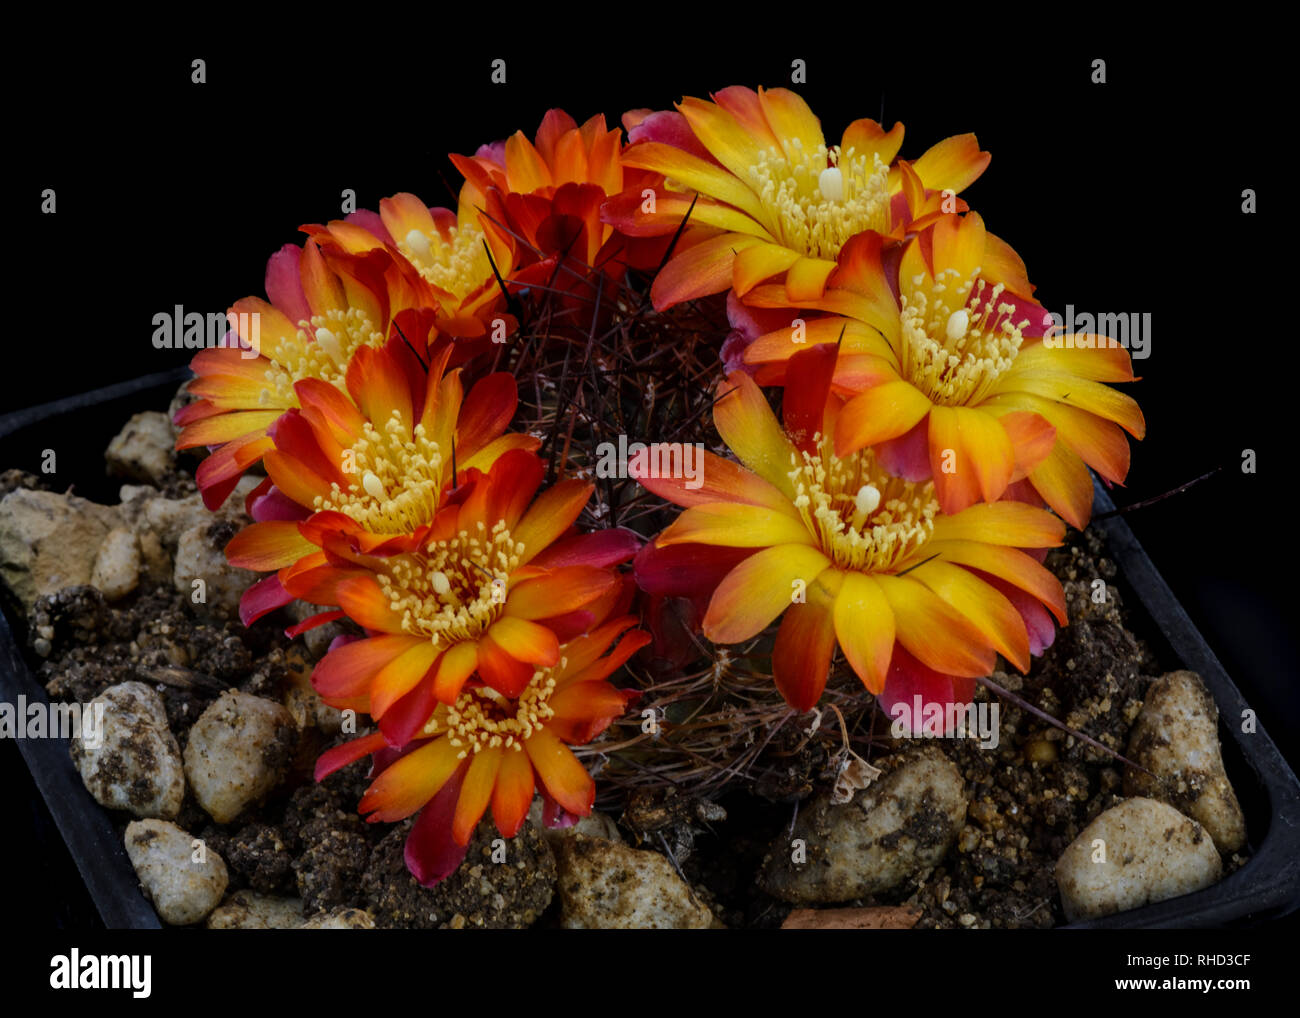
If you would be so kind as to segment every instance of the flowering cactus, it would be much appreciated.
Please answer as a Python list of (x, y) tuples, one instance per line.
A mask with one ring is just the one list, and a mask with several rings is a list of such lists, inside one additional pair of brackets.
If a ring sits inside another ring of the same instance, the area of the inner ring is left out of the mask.
[[(1041, 563), (1045, 552), (1090, 518), (1092, 469), (1114, 484), (1128, 473), (1128, 434), (1141, 439), (1146, 425), (1137, 404), (1108, 385), (1134, 380), (1128, 353), (1103, 343), (1057, 343), (1020, 257), (957, 195), (983, 174), (991, 158), (968, 133), (941, 141), (912, 162), (898, 158), (904, 130), (858, 119), (830, 146), (817, 118), (794, 92), (733, 87), (670, 111), (625, 113), (626, 141), (599, 115), (582, 124), (553, 109), (536, 130), (452, 159), (464, 177), (455, 210), (431, 208), (406, 191), (345, 219), (304, 227), (308, 240), (271, 257), (264, 299), (237, 302), (228, 347), (199, 353), (178, 446), (212, 448), (197, 477), (207, 505), (220, 505), (250, 468), (267, 474), (245, 500), (254, 521), (226, 547), (231, 564), (268, 574), (247, 591), (240, 612), (249, 625), (296, 598), (325, 608), (288, 635), (338, 619), (351, 625), (315, 666), (311, 682), (327, 704), (369, 716), (375, 730), (330, 749), (318, 761), (317, 778), (370, 756), (372, 781), (359, 806), (376, 823), (417, 817), (406, 845), (407, 866), (425, 884), (453, 873), (488, 809), (503, 837), (514, 837), (539, 792), (547, 823), (566, 823), (594, 808), (595, 783), (572, 750), (599, 738), (635, 696), (623, 667), (663, 628), (668, 597), (687, 598), (689, 626), (769, 668), (776, 693), (797, 712), (820, 702), (837, 652), (880, 705), (967, 703), (1000, 656), (1024, 672), (1067, 622), (1062, 586)], [(582, 529), (609, 509), (584, 477), (568, 475), (572, 448), (590, 465), (603, 428), (633, 412), (599, 346), (618, 324), (645, 330), (665, 347), (631, 369), (648, 406), (690, 303), (712, 300), (734, 327), (712, 378), (691, 377), (690, 386), (715, 392), (711, 418), (729, 456), (702, 450), (701, 470), (677, 476), (648, 448), (627, 458), (627, 475), (682, 511), (665, 527)], [(521, 374), (517, 346), (563, 348), (561, 378)], [(565, 387), (571, 364), (593, 378), (605, 407), (578, 406), (562, 435), (559, 414), (580, 402)], [(548, 465), (539, 436), (517, 431), (522, 395), (550, 426)], [(650, 274), (650, 304), (633, 291), (637, 271)], [(762, 387), (780, 392), (779, 419)]]

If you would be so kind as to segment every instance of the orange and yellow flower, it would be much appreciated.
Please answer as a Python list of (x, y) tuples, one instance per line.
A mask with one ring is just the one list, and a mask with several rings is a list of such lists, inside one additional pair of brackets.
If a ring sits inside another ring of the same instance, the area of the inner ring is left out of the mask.
[(533, 452), (516, 448), (503, 453), (486, 472), (471, 468), (451, 504), (415, 532), (389, 537), (371, 534), (340, 510), (318, 512), (298, 527), (314, 551), (278, 574), (286, 593), (314, 604), (335, 605), (372, 635), (333, 650), (317, 664), (312, 681), (326, 701), (363, 711), (375, 718), (393, 746), (405, 745), (438, 702), (453, 703), (472, 674), (503, 697), (518, 698), (536, 669), (556, 664), (562, 637), (586, 631), (596, 610), (618, 595), (619, 581), (611, 567), (630, 558), (639, 546), (633, 534), (618, 529), (578, 535), (571, 530), (594, 488), (576, 480), (558, 482), (533, 500), (543, 478), (544, 465)]
[(632, 236), (674, 232), (690, 210), (690, 226), (677, 251), (655, 280), (652, 295), (656, 309), (730, 289), (742, 298), (754, 285), (781, 276), (795, 305), (820, 296), (844, 243), (866, 230), (896, 239), (923, 226), (941, 211), (946, 190), (953, 210), (966, 210), (956, 195), (980, 176), (990, 159), (970, 133), (945, 139), (912, 163), (895, 159), (905, 133), (900, 123), (887, 132), (877, 122), (863, 118), (848, 125), (838, 146), (827, 145), (819, 120), (799, 95), (786, 89), (754, 90), (737, 86), (717, 92), (712, 102), (687, 97), (677, 106), (697, 145), (681, 142), (683, 132), (667, 130), (663, 121), (647, 123), (623, 153), (623, 164), (663, 174), (667, 181), (651, 208), (640, 192), (628, 191), (606, 206), (605, 218)]
[(269, 259), (266, 276), (268, 301), (251, 297), (236, 302), (228, 312), (233, 328), (227, 346), (199, 351), (190, 365), (197, 376), (188, 390), (200, 398), (176, 414), (176, 423), (183, 426), (176, 448), (215, 447), (195, 475), (207, 507), (216, 508), (226, 499), (244, 473), (273, 445), (267, 429), (286, 410), (299, 406), (296, 383), (309, 378), (341, 390), (352, 353), (361, 348), (385, 344), (394, 317), (405, 308), (418, 306), (421, 297), (405, 278), (400, 265), (381, 251), (355, 258), (308, 239), (300, 248), (288, 244)]
[[(533, 450), (541, 443), (532, 436), (505, 432), (518, 402), (514, 378), (504, 371), (486, 376), (464, 395), (460, 369), (446, 370), (456, 344), (444, 336), (428, 347), (428, 362), (421, 361), (410, 343), (431, 332), (427, 315), (409, 314), (396, 320), (402, 333), (381, 348), (358, 349), (348, 365), (344, 390), (312, 377), (294, 384), (299, 407), (288, 411), (269, 428), (273, 446), (263, 454), (268, 477), (249, 497), (251, 511), (256, 521), (238, 533), (226, 548), (227, 560), (241, 568), (264, 572), (274, 570), (285, 576), (325, 564), (324, 552), (303, 533), (323, 533), (319, 520), (309, 531), (301, 524), (311, 513), (333, 513), (350, 521), (343, 525), (363, 553), (378, 547), (415, 547), (469, 470), (486, 470), (509, 449)], [(272, 577), (250, 588), (240, 609), (245, 624), (292, 599), (278, 578)]]
[(484, 211), (485, 218), (507, 230), (520, 244), (520, 266), (541, 265), (543, 271), (531, 270), (515, 276), (530, 281), (545, 281), (557, 255), (571, 254), (588, 268), (600, 267), (610, 259), (601, 252), (615, 231), (600, 219), (600, 209), (607, 196), (617, 195), (624, 187), (620, 131), (607, 129), (603, 115), (594, 116), (579, 127), (566, 112), (555, 108), (547, 112), (532, 142), (519, 130), (502, 144), (482, 146), (474, 156), (451, 155), (452, 161), (465, 177), (468, 200)]
[[(905, 244), (894, 286), (882, 258), (882, 240), (872, 233), (853, 238), (843, 249), (823, 295), (806, 305), (829, 315), (760, 336), (745, 350), (745, 362), (757, 366), (760, 383), (780, 383), (787, 359), (814, 344), (839, 345), (833, 389), (848, 399), (836, 428), (836, 454), (844, 456), (874, 445), (893, 471), (915, 480), (932, 476), (941, 510), (952, 516), (979, 501), (992, 502), (1004, 496), (1012, 484), (1025, 478), (1041, 498), (1074, 527), (1086, 527), (1093, 499), (1089, 465), (1110, 482), (1121, 483), (1127, 474), (1130, 453), (1125, 431), (1141, 440), (1146, 430), (1143, 415), (1134, 400), (1105, 383), (1134, 381), (1129, 353), (1101, 337), (1046, 337), (1051, 319), (1035, 301), (1021, 261), (1011, 248), (987, 232), (978, 214), (945, 215)], [(749, 294), (756, 307), (788, 306), (782, 287), (769, 284)]]
[[(824, 346), (798, 354), (791, 360), (783, 430), (753, 379), (741, 371), (729, 375), (713, 408), (716, 427), (741, 464), (706, 453), (702, 485), (692, 490), (680, 478), (653, 476), (645, 453), (631, 461), (629, 470), (648, 489), (686, 509), (655, 541), (657, 548), (743, 549), (750, 552), (715, 585), (703, 621), (703, 634), (718, 644), (749, 642), (780, 617), (772, 659), (774, 680), (790, 706), (810, 710), (821, 696), (836, 645), (868, 690), (892, 703), (902, 689), (923, 688), (940, 702), (968, 702), (975, 678), (990, 674), (998, 653), (1022, 671), (1028, 668), (1030, 655), (1051, 640), (1044, 606), (1065, 624), (1064, 596), (1058, 581), (1025, 551), (1059, 545), (1065, 528), (1051, 513), (1019, 502), (981, 503), (953, 516), (942, 513), (931, 483), (913, 483), (885, 473), (869, 448), (841, 458), (835, 451), (835, 436), (844, 411), (829, 389), (836, 351)], [(679, 587), (689, 592), (695, 578), (690, 558), (678, 557), (669, 566)], [(650, 572), (642, 586), (663, 587), (652, 558), (641, 557), (637, 570)], [(700, 579), (711, 579), (712, 558), (701, 555)]]
[(496, 319), (506, 323), (506, 331), (513, 331), (514, 323), (503, 311), (504, 297), (497, 275), (508, 280), (515, 265), (515, 242), (503, 230), (479, 215), (477, 191), (467, 183), (461, 190), (456, 211), (426, 206), (417, 196), (403, 192), (381, 200), (378, 222), (371, 216), (332, 221), (326, 225), (303, 227), (316, 238), (328, 240), (350, 254), (386, 249), (408, 267), (411, 274), (429, 288), (427, 307), (435, 309), (438, 332), (468, 341), (485, 340), (494, 331), (500, 332)]
[(364, 737), (325, 753), (317, 764), (317, 780), (363, 756), (375, 754), (377, 775), (359, 804), (372, 822), (395, 822), (421, 811), (406, 844), (406, 865), (421, 883), (430, 886), (453, 872), (462, 860), (471, 835), (489, 806), (499, 832), (508, 839), (518, 834), (538, 789), (550, 805), (577, 816), (589, 815), (594, 801), (595, 783), (569, 747), (589, 743), (623, 712), (635, 693), (616, 689), (607, 679), (650, 639), (647, 633), (629, 630), (636, 618), (624, 614), (564, 644), (552, 665), (537, 668), (515, 698), (509, 700), (489, 686), (468, 685), (450, 702), (436, 705), (402, 755), (392, 760), (382, 734)]

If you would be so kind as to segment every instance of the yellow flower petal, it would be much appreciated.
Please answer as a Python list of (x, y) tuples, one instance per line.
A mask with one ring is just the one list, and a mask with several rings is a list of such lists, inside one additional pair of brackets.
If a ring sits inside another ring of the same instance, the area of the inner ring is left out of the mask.
[(699, 543), (727, 547), (767, 547), (786, 544), (815, 544), (814, 539), (801, 519), (775, 509), (738, 503), (715, 503), (686, 509), (657, 540), (659, 546), (686, 543)]
[(714, 643), (734, 643), (749, 639), (758, 634), (791, 604), (800, 587), (805, 590), (829, 564), (827, 557), (817, 549), (804, 545), (784, 545), (762, 550), (747, 558), (727, 574), (714, 593), (703, 621), (703, 632)]
[(887, 599), (877, 582), (866, 574), (846, 571), (834, 605), (834, 622), (837, 639), (847, 661), (870, 692), (877, 694), (883, 690), (888, 671), (895, 639), (895, 620)]
[(986, 676), (992, 671), (995, 655), (987, 640), (967, 618), (920, 582), (909, 577), (879, 576), (875, 577), (894, 615), (897, 640), (912, 654), (929, 667), (948, 675), (967, 677)]
[(748, 374), (738, 371), (729, 375), (719, 386), (720, 394), (714, 405), (714, 423), (723, 440), (744, 464), (792, 500), (794, 496), (789, 474), (794, 464), (795, 451), (758, 386)]

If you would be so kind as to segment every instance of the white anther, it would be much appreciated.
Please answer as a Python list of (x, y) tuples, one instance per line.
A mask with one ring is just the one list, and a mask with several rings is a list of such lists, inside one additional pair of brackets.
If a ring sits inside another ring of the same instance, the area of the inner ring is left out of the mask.
[(336, 365), (343, 366), (343, 355), (341, 346), (337, 337), (329, 330), (325, 328), (318, 328), (315, 332), (315, 341), (326, 354)]
[(431, 247), (428, 236), (417, 229), (413, 229), (405, 236), (405, 241), (408, 247), (417, 257), (426, 258), (431, 254)]
[(842, 171), (838, 167), (830, 166), (820, 172), (818, 184), (820, 192), (826, 200), (837, 202), (843, 200), (844, 191)]
[(879, 507), (881, 499), (881, 494), (877, 488), (869, 483), (861, 487), (855, 497), (855, 507), (858, 515), (864, 518), (868, 516)]
[(371, 471), (367, 470), (364, 474), (362, 480), (362, 484), (367, 493), (376, 499), (382, 499), (386, 498), (387, 493), (380, 479)]
[(949, 317), (946, 326), (946, 336), (951, 341), (957, 341), (964, 337), (969, 327), (969, 312), (964, 308), (953, 312)]

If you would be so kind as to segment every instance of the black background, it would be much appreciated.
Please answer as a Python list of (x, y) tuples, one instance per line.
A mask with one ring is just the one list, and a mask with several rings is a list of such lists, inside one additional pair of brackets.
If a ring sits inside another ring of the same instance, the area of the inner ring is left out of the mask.
[[(220, 312), (241, 296), (261, 293), (266, 257), (306, 224), (338, 217), (341, 190), (355, 188), (360, 208), (400, 189), (455, 206), (449, 151), (466, 152), (521, 128), (531, 136), (547, 107), (562, 106), (580, 120), (601, 111), (613, 122), (629, 107), (661, 107), (732, 84), (789, 85), (792, 59), (807, 61), (807, 84), (797, 85), (833, 141), (853, 118), (865, 116), (908, 125), (902, 156), (913, 158), (946, 135), (973, 130), (994, 158), (986, 174), (962, 196), (1024, 257), (1040, 297), (1051, 310), (1151, 313), (1151, 357), (1135, 364), (1144, 380), (1129, 388), (1147, 414), (1148, 438), (1135, 446), (1128, 485), (1114, 494), (1119, 505), (1150, 498), (1220, 466), (1214, 479), (1129, 516), (1132, 527), (1294, 767), (1300, 707), (1296, 681), (1293, 414), (1295, 399), (1294, 255), (1275, 241), (1290, 192), (1277, 170), (1294, 134), (1282, 67), (1267, 40), (1239, 38), (1231, 25), (1216, 35), (1085, 33), (1064, 25), (1021, 34), (985, 17), (968, 24), (933, 18), (900, 25), (855, 24), (821, 7), (789, 15), (816, 35), (750, 13), (726, 30), (679, 22), (622, 27), (521, 22), (429, 29), (394, 18), (371, 30), (342, 21), (330, 42), (269, 38), (251, 27), (238, 43), (195, 32), (186, 39), (37, 54), (17, 88), (17, 187), (8, 237), (22, 286), (9, 292), (2, 411), (16, 409), (186, 362), (188, 353), (152, 348), (152, 316), (181, 303), (187, 311)], [(23, 774), (0, 807), (26, 831)], [(57, 189), (57, 215), (40, 214), (40, 191)], [(193, 58), (207, 60), (207, 83), (190, 82)], [(507, 61), (507, 84), (492, 85), (490, 63)], [(1242, 214), (1244, 188), (1257, 191), (1259, 213)], [(9, 746), (0, 748), (6, 776), (22, 768)], [(1256, 450), (1257, 474), (1241, 473), (1243, 449)], [(1106, 60), (1106, 84), (1092, 83), (1092, 60)]]

